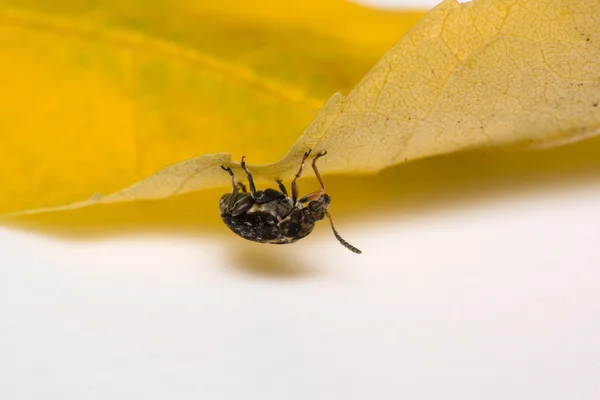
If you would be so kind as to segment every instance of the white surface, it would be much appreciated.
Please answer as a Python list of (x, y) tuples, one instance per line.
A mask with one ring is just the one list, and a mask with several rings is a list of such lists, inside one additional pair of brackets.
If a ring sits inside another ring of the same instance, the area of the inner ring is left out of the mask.
[(0, 229), (0, 399), (403, 399), (600, 399), (600, 182), (569, 188), (436, 211), (410, 219), (403, 215), (352, 227), (338, 219), (342, 235), (365, 252), (359, 257), (339, 246), (323, 222), (315, 234), (294, 246), (249, 247), (287, 273), (270, 275), (251, 274), (239, 267), (241, 255), (217, 240), (165, 236), (73, 242)]
[(545, 194), (437, 213), (410, 221), (398, 218), (342, 233), (365, 250), (359, 257), (339, 246), (322, 225), (319, 235), (295, 246), (260, 248), (274, 257), (300, 257), (294, 276), (269, 278), (240, 272), (224, 246), (194, 239), (163, 238), (75, 243), (0, 231), (3, 262), (0, 271), (0, 399), (113, 399), (122, 398), (233, 399), (246, 398), (269, 399), (440, 399), (598, 399), (600, 394), (600, 252), (598, 248), (600, 212), (600, 184), (550, 196)]

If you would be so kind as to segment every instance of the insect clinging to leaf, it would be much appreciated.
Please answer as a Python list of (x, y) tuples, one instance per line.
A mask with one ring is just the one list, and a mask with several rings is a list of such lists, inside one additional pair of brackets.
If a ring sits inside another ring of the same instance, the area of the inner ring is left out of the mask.
[(269, 188), (265, 190), (256, 190), (252, 175), (246, 165), (244, 156), (241, 160), (241, 167), (247, 175), (250, 190), (249, 194), (243, 183), (237, 181), (231, 168), (222, 165), (221, 168), (230, 174), (232, 183), (232, 192), (225, 194), (221, 197), (219, 207), (223, 221), (233, 232), (245, 239), (262, 243), (283, 244), (292, 243), (309, 235), (313, 230), (316, 222), (328, 217), (333, 232), (338, 241), (349, 250), (358, 254), (363, 253), (343, 239), (336, 230), (328, 208), (331, 202), (331, 197), (325, 193), (325, 186), (317, 167), (316, 161), (327, 154), (324, 150), (313, 158), (312, 167), (321, 186), (320, 190), (308, 194), (300, 198), (297, 183), (303, 172), (305, 162), (311, 153), (309, 149), (303, 157), (298, 171), (291, 184), (292, 195), (291, 199), (282, 181), (278, 180), (279, 190)]

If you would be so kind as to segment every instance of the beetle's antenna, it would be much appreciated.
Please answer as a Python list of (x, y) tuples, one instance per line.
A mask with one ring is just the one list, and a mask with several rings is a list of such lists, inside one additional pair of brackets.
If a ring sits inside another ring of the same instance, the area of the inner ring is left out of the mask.
[(345, 247), (351, 251), (357, 254), (361, 254), (362, 252), (361, 250), (353, 246), (342, 238), (337, 231), (334, 226), (334, 223), (332, 218), (329, 212), (327, 211), (326, 210), (326, 214), (329, 220), (330, 220), (330, 224), (333, 232), (337, 240)]

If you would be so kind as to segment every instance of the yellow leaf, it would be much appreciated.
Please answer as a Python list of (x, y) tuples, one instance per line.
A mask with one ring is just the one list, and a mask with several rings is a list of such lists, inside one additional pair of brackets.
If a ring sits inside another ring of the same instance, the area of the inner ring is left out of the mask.
[(131, 184), (168, 165), (200, 154), (223, 151), (246, 154), (254, 161), (267, 162), (287, 151), (333, 91), (349, 91), (396, 39), (420, 18), (421, 13), (392, 13), (372, 10), (342, 1), (304, 0), (296, 3), (267, 0), (248, 2), (233, 0), (209, 2), (154, 0), (0, 0), (0, 128), (2, 140), (0, 144), (0, 213), (60, 205), (90, 197), (95, 192), (108, 193)]
[[(321, 168), (324, 173), (371, 172), (411, 160), (468, 149), (515, 144), (537, 145), (577, 140), (597, 134), (600, 128), (600, 3), (596, 0), (478, 0), (460, 5), (454, 0), (447, 0), (431, 11), (389, 51), (347, 96), (338, 94), (331, 98), (285, 156), (276, 163), (249, 167), (255, 176), (267, 182), (277, 178), (289, 180), (295, 172), (302, 153), (310, 147), (315, 151), (327, 150), (329, 154), (322, 159)], [(68, 209), (99, 203), (158, 198), (229, 184), (228, 176), (219, 168), (222, 163), (231, 165), (240, 174), (237, 164), (229, 161), (229, 154), (209, 154), (185, 161), (167, 168), (123, 190), (59, 208)], [(247, 153), (249, 161), (265, 162), (244, 148), (238, 154)], [(258, 144), (247, 143), (249, 150)]]

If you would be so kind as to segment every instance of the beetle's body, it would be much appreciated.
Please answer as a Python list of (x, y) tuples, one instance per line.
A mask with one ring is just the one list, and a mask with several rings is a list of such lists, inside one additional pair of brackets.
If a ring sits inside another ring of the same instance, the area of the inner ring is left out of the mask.
[[(322, 186), (320, 191), (311, 193), (299, 199), (296, 181), (300, 176), (304, 167), (304, 162), (310, 153), (309, 150), (304, 156), (301, 167), (292, 183), (292, 198), (288, 197), (287, 191), (282, 182), (278, 181), (280, 191), (273, 189), (267, 189), (259, 192), (255, 188), (253, 179), (242, 158), (241, 167), (246, 172), (250, 187), (250, 193), (246, 193), (246, 187), (240, 183), (236, 184), (235, 177), (231, 169), (221, 166), (231, 175), (233, 191), (221, 197), (219, 205), (222, 221), (235, 233), (245, 239), (261, 243), (286, 244), (295, 242), (309, 235), (313, 230), (316, 222), (323, 219), (326, 215), (331, 219), (327, 211), (332, 199), (324, 191), (324, 186), (315, 164), (316, 160), (327, 153), (322, 152), (313, 159), (313, 168)], [(355, 253), (361, 252), (343, 240), (335, 230), (332, 223), (332, 228), (336, 237), (342, 244)], [(240, 193), (238, 186), (242, 189)]]
[[(226, 225), (235, 233), (246, 239), (258, 242), (277, 244), (283, 244), (292, 243), (309, 235), (314, 228), (316, 221), (307, 208), (300, 204), (294, 207), (293, 200), (281, 192), (271, 189), (266, 189), (278, 194), (267, 202), (261, 203), (254, 201), (249, 193), (229, 193), (222, 196), (220, 203), (221, 216)], [(235, 212), (230, 212), (229, 206), (230, 202), (243, 205), (243, 207), (234, 208)], [(257, 195), (261, 192), (257, 191)]]

